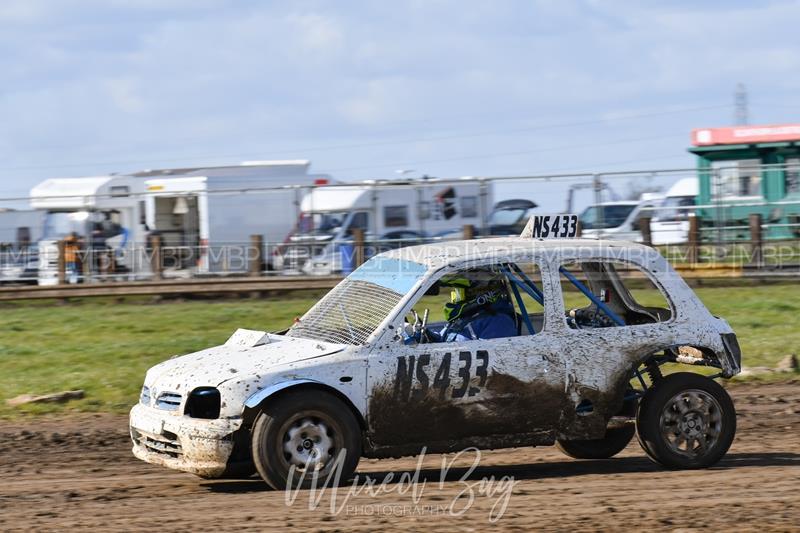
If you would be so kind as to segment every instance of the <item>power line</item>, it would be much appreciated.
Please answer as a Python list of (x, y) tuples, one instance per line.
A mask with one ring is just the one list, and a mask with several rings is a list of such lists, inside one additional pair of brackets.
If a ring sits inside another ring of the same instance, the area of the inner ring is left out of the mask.
[[(542, 125), (508, 130), (492, 131), (406, 139), (386, 141), (318, 146), (268, 151), (273, 155), (311, 152), (416, 143), (447, 140), (472, 138), (530, 132), (590, 125), (609, 122), (675, 114), (731, 107), (727, 105), (720, 105), (675, 109), (655, 112), (625, 115), (598, 119)], [(144, 164), (155, 162), (173, 162), (231, 158), (263, 157), (263, 153), (248, 152), (235, 154), (190, 156), (175, 158), (126, 160), (122, 161), (109, 161), (89, 163), (78, 163), (54, 165), (29, 165), (9, 167), (0, 167), (2, 171), (62, 168), (71, 168), (90, 167), (104, 165), (121, 165)]]
[(604, 142), (579, 145), (573, 144), (519, 151), (485, 154), (475, 154), (467, 156), (462, 156), (424, 160), (398, 162), (387, 164), (329, 169), (324, 170), (329, 173), (362, 170), (367, 170), (375, 168), (394, 168), (421, 165), (435, 163), (503, 157), (509, 157), (514, 156), (565, 150), (569, 150), (638, 142), (645, 141), (669, 139), (686, 136), (683, 134), (671, 134), (649, 137), (641, 137), (622, 139)]
[(542, 171), (547, 173), (558, 172), (566, 172), (589, 171), (599, 168), (611, 166), (633, 164), (676, 159), (688, 157), (688, 154), (677, 154), (673, 155), (668, 155), (649, 158), (626, 160), (595, 164), (590, 167), (583, 166), (581, 167), (563, 167)]

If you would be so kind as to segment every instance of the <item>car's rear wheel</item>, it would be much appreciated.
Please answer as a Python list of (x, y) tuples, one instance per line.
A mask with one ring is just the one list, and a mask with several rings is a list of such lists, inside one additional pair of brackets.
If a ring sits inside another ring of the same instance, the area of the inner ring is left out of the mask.
[(651, 459), (667, 468), (678, 469), (692, 469), (708, 467), (719, 461), (729, 449), (736, 432), (736, 415), (733, 403), (726, 390), (713, 380), (697, 374), (684, 372), (669, 375), (660, 380), (646, 392), (641, 402), (637, 416), (637, 426), (640, 444)]
[[(636, 430), (634, 425), (630, 424), (619, 428), (608, 429), (604, 437), (600, 439), (574, 440), (557, 440), (556, 445), (558, 449), (568, 456), (578, 459), (608, 459), (621, 452), (630, 442), (633, 438)], [(636, 413), (637, 401), (633, 399), (625, 402), (622, 409), (618, 414), (623, 416), (634, 417)]]
[(351, 477), (358, 463), (361, 453), (360, 427), (351, 409), (335, 396), (324, 391), (306, 389), (287, 392), (275, 401), (268, 404), (257, 417), (252, 434), (252, 453), (255, 466), (262, 478), (274, 489), (281, 490), (289, 486), (302, 488), (329, 486), (337, 482), (345, 482)]

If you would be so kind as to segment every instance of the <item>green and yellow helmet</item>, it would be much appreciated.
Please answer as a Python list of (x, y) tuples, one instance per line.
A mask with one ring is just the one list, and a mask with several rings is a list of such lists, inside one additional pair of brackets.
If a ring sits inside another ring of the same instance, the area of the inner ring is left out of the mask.
[(482, 307), (494, 304), (501, 299), (508, 298), (508, 293), (502, 275), (487, 269), (480, 269), (471, 271), (451, 277), (446, 277), (441, 280), (441, 286), (451, 288), (450, 301), (444, 305), (444, 317), (449, 322), (468, 315)]

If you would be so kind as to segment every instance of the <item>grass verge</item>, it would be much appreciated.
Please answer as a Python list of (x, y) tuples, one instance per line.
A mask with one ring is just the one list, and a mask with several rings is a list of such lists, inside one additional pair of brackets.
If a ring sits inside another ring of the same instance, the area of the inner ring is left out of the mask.
[[(45, 302), (6, 304), (0, 307), (0, 388), (3, 392), (0, 416), (6, 417), (21, 413), (42, 413), (68, 410), (121, 412), (129, 408), (136, 400), (147, 368), (173, 355), (187, 353), (222, 343), (238, 327), (272, 331), (285, 328), (317, 300), (316, 294), (278, 299), (261, 299), (166, 301), (158, 303), (142, 298), (120, 302), (114, 299), (85, 300), (64, 304)], [(775, 366), (783, 356), (800, 351), (800, 329), (796, 326), (800, 312), (800, 284), (700, 288), (696, 291), (712, 312), (727, 319), (738, 334), (746, 366)], [(13, 409), (6, 406), (4, 400), (22, 394), (41, 394), (72, 389), (86, 390), (86, 398), (63, 405), (31, 405)]]

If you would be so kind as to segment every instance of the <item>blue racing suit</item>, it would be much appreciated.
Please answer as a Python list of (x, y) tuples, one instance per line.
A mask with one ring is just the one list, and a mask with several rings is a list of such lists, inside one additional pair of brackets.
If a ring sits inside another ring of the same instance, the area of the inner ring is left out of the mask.
[(453, 342), (517, 336), (516, 314), (513, 307), (508, 301), (501, 301), (483, 308), (469, 317), (458, 319), (444, 326), (437, 336), (444, 342)]

